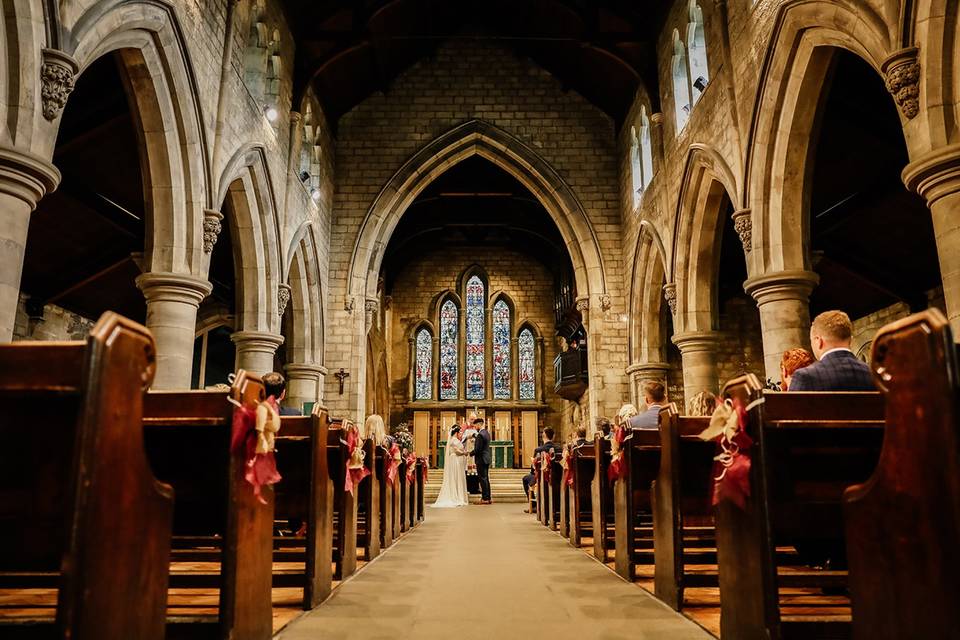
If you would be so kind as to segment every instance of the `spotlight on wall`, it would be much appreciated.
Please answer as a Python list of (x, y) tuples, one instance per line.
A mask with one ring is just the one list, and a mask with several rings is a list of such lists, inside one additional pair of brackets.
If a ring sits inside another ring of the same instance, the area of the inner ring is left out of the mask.
[(320, 190), (316, 188), (312, 188), (310, 194), (311, 198), (315, 203), (319, 202), (321, 195)]
[(276, 108), (270, 105), (266, 105), (264, 109), (264, 114), (268, 121), (272, 123), (276, 121), (279, 117), (279, 113)]
[(303, 184), (309, 181), (310, 177), (310, 176), (309, 172), (305, 171), (301, 171), (299, 175), (299, 178)]
[(695, 82), (694, 80), (693, 86), (702, 93), (705, 89), (707, 85), (706, 79), (702, 76), (699, 76)]

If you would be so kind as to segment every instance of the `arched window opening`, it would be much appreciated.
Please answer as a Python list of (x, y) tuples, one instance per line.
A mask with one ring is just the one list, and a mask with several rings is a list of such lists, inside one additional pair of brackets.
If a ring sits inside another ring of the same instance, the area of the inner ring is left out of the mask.
[[(275, 107), (279, 104), (282, 70), (282, 64), (280, 48), (280, 35), (278, 30), (272, 30), (268, 44), (266, 72), (264, 86), (264, 99), (266, 104)], [(279, 120), (274, 120), (276, 126)]]
[(432, 379), (433, 340), (429, 330), (423, 327), (416, 333), (415, 344), (415, 400), (432, 400)]
[(263, 0), (257, 0), (251, 9), (252, 19), (246, 48), (244, 54), (244, 79), (248, 89), (255, 100), (262, 101), (265, 95), (266, 89), (265, 83), (266, 79), (270, 41), (270, 30), (266, 24), (265, 7)]
[(440, 378), (439, 399), (444, 400), (456, 399), (458, 392), (458, 329), (459, 313), (456, 305), (452, 300), (448, 300), (441, 306), (440, 319)]
[(309, 194), (313, 202), (318, 202), (320, 198), (321, 148), (319, 144), (319, 132), (311, 106), (307, 103), (303, 118), (304, 124), (301, 145), (299, 170), (298, 175), (302, 184)]
[(493, 331), (493, 393), (494, 399), (511, 399), (511, 344), (510, 309), (506, 302), (501, 299), (494, 304), (492, 317)]
[(643, 190), (647, 188), (652, 180), (654, 171), (653, 167), (652, 150), (651, 131), (649, 119), (646, 112), (646, 106), (641, 107), (639, 136), (640, 160)]
[(642, 193), (644, 189), (644, 184), (641, 166), (639, 143), (635, 126), (630, 129), (630, 151), (631, 185), (632, 205), (635, 209), (639, 204)]
[(530, 329), (524, 329), (519, 333), (518, 343), (519, 377), (519, 400), (536, 400), (535, 364), (535, 342), (533, 334)]
[(466, 398), (472, 400), (485, 398), (485, 356), (484, 351), (485, 317), (485, 289), (483, 281), (475, 274), (468, 281), (466, 287), (466, 327), (465, 331), (466, 345)]
[(691, 104), (696, 104), (705, 89), (709, 79), (703, 15), (701, 7), (697, 4), (697, 0), (690, 0), (689, 7), (689, 22), (687, 28), (687, 36), (686, 41), (688, 54), (691, 88)]
[(675, 116), (678, 134), (682, 131), (688, 120), (691, 107), (691, 99), (685, 46), (680, 37), (679, 32), (675, 29), (673, 33), (673, 39), (674, 53), (671, 65), (674, 96)]

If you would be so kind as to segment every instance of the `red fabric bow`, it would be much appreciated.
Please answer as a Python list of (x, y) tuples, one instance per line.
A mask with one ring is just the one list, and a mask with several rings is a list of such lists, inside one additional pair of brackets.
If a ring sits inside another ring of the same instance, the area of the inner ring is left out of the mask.
[(347, 464), (345, 483), (345, 490), (353, 494), (355, 489), (364, 478), (370, 475), (370, 471), (364, 463), (362, 447), (362, 440), (355, 425), (350, 425), (347, 429), (346, 438), (348, 454), (349, 458)]
[(407, 468), (406, 469), (406, 481), (408, 485), (413, 485), (415, 480), (416, 466), (416, 457), (412, 453), (407, 456), (406, 461)]
[(572, 453), (569, 448), (565, 448), (563, 454), (562, 463), (561, 463), (564, 470), (563, 479), (563, 483), (568, 486), (573, 486), (575, 481), (575, 471), (572, 457)]
[(751, 457), (750, 450), (754, 441), (746, 432), (746, 421), (747, 413), (742, 402), (738, 399), (733, 399), (733, 408), (737, 415), (738, 430), (730, 439), (723, 435), (718, 437), (718, 446), (719, 452), (716, 458), (712, 504), (716, 506), (723, 500), (729, 500), (742, 509), (746, 509), (746, 500), (751, 494), (749, 474), (751, 466)]
[(545, 451), (541, 453), (541, 464), (543, 471), (543, 480), (545, 484), (550, 485), (552, 478), (552, 453), (549, 451)]
[(388, 482), (396, 487), (398, 480), (398, 474), (400, 462), (400, 449), (398, 444), (394, 442), (388, 452), (387, 456), (386, 477)]
[(620, 425), (615, 431), (611, 443), (611, 462), (608, 471), (608, 480), (612, 483), (625, 477), (627, 472), (623, 454), (622, 446), (626, 436), (626, 428)]
[[(261, 494), (262, 486), (275, 484), (282, 479), (277, 469), (274, 451), (256, 454), (258, 435), (256, 428), (256, 406), (245, 405), (235, 407), (233, 414), (231, 440), (231, 451), (234, 455), (244, 457), (244, 479), (252, 485), (255, 496), (261, 504), (268, 504)], [(271, 405), (274, 411), (278, 411), (277, 403), (274, 397), (270, 396), (265, 402)]]

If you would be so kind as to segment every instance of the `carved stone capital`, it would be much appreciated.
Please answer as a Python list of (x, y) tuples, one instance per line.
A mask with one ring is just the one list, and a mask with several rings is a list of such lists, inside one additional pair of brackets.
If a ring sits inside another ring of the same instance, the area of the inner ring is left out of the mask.
[(278, 287), (278, 315), (283, 316), (290, 300), (292, 289), (290, 285), (285, 283), (280, 283)]
[(156, 302), (175, 302), (198, 307), (200, 303), (212, 290), (212, 284), (206, 280), (191, 275), (167, 272), (150, 272), (140, 275), (135, 281), (137, 286), (141, 289), (148, 304)]
[(590, 305), (588, 297), (581, 297), (576, 300), (575, 306), (577, 310), (581, 312), (589, 310)]
[(44, 48), (42, 52), (42, 63), (40, 71), (42, 112), (46, 120), (53, 121), (60, 115), (74, 87), (75, 77), (79, 70), (79, 66), (74, 58), (59, 50)]
[(765, 275), (747, 280), (744, 284), (744, 291), (757, 301), (759, 307), (769, 303), (787, 300), (800, 300), (806, 304), (812, 291), (819, 281), (819, 276), (815, 272), (795, 270), (789, 270)]
[(379, 303), (377, 299), (371, 298), (367, 298), (364, 303), (365, 323), (366, 330), (369, 331), (373, 324), (374, 317), (379, 308)]
[(672, 337), (672, 341), (678, 348), (682, 354), (686, 354), (698, 352), (711, 352), (716, 351), (720, 338), (720, 333), (712, 331), (695, 331), (684, 333), (676, 334)]
[(732, 218), (734, 222), (734, 228), (740, 238), (745, 254), (751, 253), (752, 245), (752, 217), (750, 209), (741, 209), (733, 213)]
[(355, 306), (355, 298), (352, 296), (347, 296), (344, 301), (344, 310), (347, 312), (352, 314)]
[(287, 374), (288, 380), (299, 380), (318, 381), (327, 374), (327, 369), (321, 365), (306, 363), (289, 363), (284, 366), (284, 370)]
[(882, 63), (881, 70), (885, 78), (886, 87), (906, 118), (913, 119), (919, 112), (919, 100), (920, 64), (918, 58), (918, 49), (914, 47), (909, 47), (895, 52)]
[(676, 284), (674, 283), (669, 283), (663, 286), (664, 299), (665, 299), (672, 314), (676, 314), (677, 297)]
[(935, 202), (944, 197), (960, 191), (960, 144), (952, 144), (937, 149), (919, 158), (907, 165), (902, 174), (903, 180), (908, 189), (916, 192), (932, 206)]
[(257, 352), (270, 354), (271, 356), (275, 354), (278, 347), (285, 342), (282, 335), (258, 331), (240, 331), (231, 334), (230, 339), (236, 346), (237, 351), (241, 353), (253, 353)]
[(203, 223), (203, 245), (204, 253), (211, 254), (222, 228), (223, 215), (218, 211), (210, 209), (205, 209)]
[(599, 298), (601, 310), (605, 312), (609, 310), (612, 305), (611, 296), (608, 294), (602, 294)]
[(662, 126), (664, 119), (664, 114), (661, 112), (657, 112), (650, 115), (650, 121), (653, 126)]

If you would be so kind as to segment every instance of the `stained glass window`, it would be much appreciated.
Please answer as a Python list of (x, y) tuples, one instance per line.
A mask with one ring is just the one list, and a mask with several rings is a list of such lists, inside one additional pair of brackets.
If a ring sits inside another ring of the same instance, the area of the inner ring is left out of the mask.
[(529, 329), (525, 329), (519, 333), (518, 344), (519, 376), (519, 398), (522, 400), (533, 400), (536, 398), (535, 387), (535, 346), (534, 337), (532, 333)]
[(440, 321), (440, 363), (439, 367), (440, 381), (439, 396), (441, 400), (456, 399), (458, 391), (458, 309), (453, 301), (448, 300), (441, 306)]
[(496, 302), (493, 308), (492, 318), (493, 344), (493, 391), (494, 399), (511, 399), (511, 381), (510, 377), (511, 359), (511, 351), (510, 310), (505, 301), (501, 299)]
[(465, 330), (466, 362), (466, 399), (485, 399), (484, 385), (485, 381), (484, 342), (485, 327), (484, 308), (485, 299), (483, 282), (475, 275), (468, 280), (466, 287), (466, 326)]
[(433, 347), (431, 334), (425, 327), (417, 331), (415, 343), (416, 350), (415, 377), (415, 400), (428, 400), (432, 398), (432, 367)]

